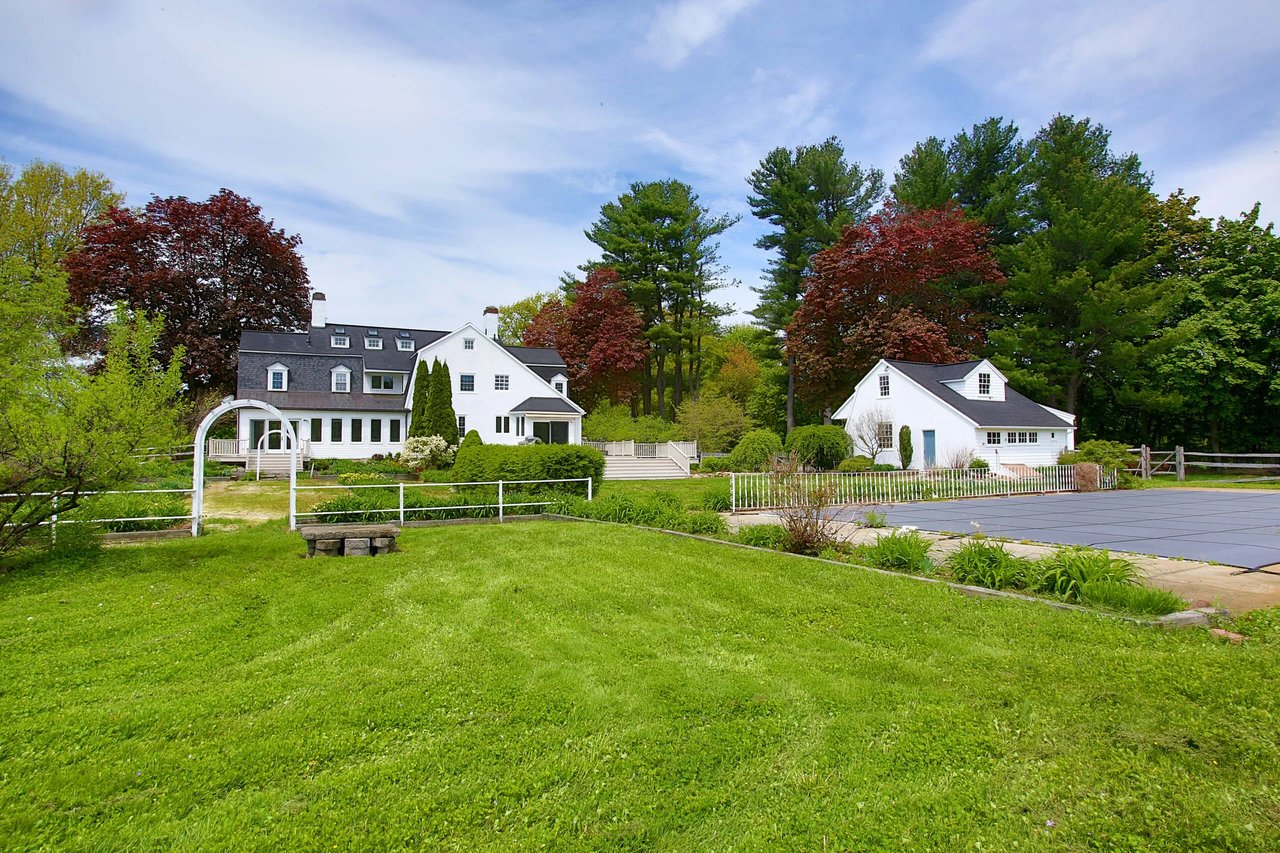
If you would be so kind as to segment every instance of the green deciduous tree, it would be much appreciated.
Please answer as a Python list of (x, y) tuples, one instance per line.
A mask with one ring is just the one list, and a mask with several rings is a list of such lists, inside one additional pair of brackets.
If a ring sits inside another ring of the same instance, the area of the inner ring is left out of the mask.
[(732, 398), (718, 395), (704, 394), (697, 400), (686, 400), (677, 411), (677, 421), (686, 437), (697, 442), (701, 451), (712, 453), (725, 452), (735, 445), (752, 427), (752, 423), (745, 413), (741, 404)]
[(120, 310), (108, 330), (105, 360), (92, 374), (62, 358), (57, 339), (69, 331), (65, 277), (54, 269), (37, 269), (19, 257), (0, 261), (0, 491), (15, 496), (0, 503), (0, 556), (11, 552), (55, 512), (66, 512), (78, 506), (86, 492), (118, 488), (128, 482), (138, 467), (133, 455), (146, 446), (172, 447), (180, 441), (178, 394), (182, 385), (178, 363), (163, 366), (154, 358), (160, 336), (159, 322)]
[(499, 317), (497, 327), (498, 337), (501, 342), (509, 345), (521, 343), (526, 329), (545, 305), (557, 298), (557, 294), (552, 292), (538, 292), (499, 308)]
[(110, 180), (100, 173), (79, 169), (71, 173), (61, 165), (36, 160), (27, 164), (15, 178), (13, 169), (0, 162), (0, 258), (18, 258), (37, 270), (58, 268), (63, 258), (81, 246), (81, 229), (101, 218), (106, 211), (123, 203), (124, 195), (115, 190)]
[[(766, 284), (753, 289), (760, 295), (759, 305), (751, 312), (760, 326), (779, 337), (792, 320), (799, 303), (811, 255), (830, 247), (839, 237), (843, 226), (863, 220), (884, 196), (883, 172), (846, 161), (841, 143), (833, 136), (819, 145), (802, 146), (794, 150), (776, 148), (766, 156), (748, 178), (752, 193), (748, 200), (755, 216), (770, 223), (775, 229), (757, 239), (756, 246), (774, 253), (765, 274)], [(795, 427), (795, 360), (789, 360), (786, 402), (786, 429)]]
[(427, 414), (430, 391), (430, 369), (425, 362), (419, 362), (415, 371), (411, 408), (410, 421), (407, 433), (407, 437), (417, 437), (429, 435)]

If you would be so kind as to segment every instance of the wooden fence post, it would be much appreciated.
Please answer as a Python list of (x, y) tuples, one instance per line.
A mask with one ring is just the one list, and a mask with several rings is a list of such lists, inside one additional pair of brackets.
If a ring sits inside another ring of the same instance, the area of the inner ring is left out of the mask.
[(1140, 475), (1142, 479), (1149, 480), (1151, 476), (1151, 453), (1150, 449), (1147, 445), (1143, 444), (1140, 451)]
[(1185, 480), (1185, 458), (1183, 446), (1177, 446), (1175, 452), (1176, 476), (1177, 481), (1181, 482)]

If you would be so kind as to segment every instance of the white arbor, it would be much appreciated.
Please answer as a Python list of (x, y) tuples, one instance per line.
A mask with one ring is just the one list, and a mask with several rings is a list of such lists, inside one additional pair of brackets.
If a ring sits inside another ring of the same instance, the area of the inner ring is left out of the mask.
[(192, 536), (199, 536), (203, 512), (204, 463), (207, 431), (223, 414), (243, 408), (255, 408), (264, 411), (281, 423), (281, 431), (287, 440), (290, 453), (289, 512), (289, 530), (296, 529), (296, 482), (298, 439), (291, 423), (279, 409), (265, 402), (251, 399), (226, 400), (213, 410), (201, 421), (195, 436), (192, 505)]

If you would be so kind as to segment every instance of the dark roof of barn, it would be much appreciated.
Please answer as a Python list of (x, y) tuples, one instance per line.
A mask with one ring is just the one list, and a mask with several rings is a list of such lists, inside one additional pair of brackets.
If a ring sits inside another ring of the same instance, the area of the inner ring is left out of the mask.
[(977, 360), (943, 365), (894, 360), (885, 360), (940, 400), (975, 422), (980, 427), (1049, 427), (1066, 428), (1069, 423), (1005, 384), (1005, 400), (975, 400), (967, 398), (954, 389), (942, 383), (963, 379), (981, 362)]

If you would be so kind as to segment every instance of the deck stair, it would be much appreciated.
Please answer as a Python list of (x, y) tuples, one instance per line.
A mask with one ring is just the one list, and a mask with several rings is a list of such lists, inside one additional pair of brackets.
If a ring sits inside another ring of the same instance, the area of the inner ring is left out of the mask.
[(1039, 473), (1033, 468), (1025, 464), (1017, 463), (1002, 463), (1002, 467), (1006, 469), (1013, 478), (1018, 479), (1029, 479), (1039, 476)]
[(673, 479), (686, 478), (690, 476), (671, 458), (643, 458), (623, 456), (608, 456), (605, 462), (604, 479), (609, 480)]
[[(258, 457), (260, 451), (248, 451), (245, 463), (245, 472), (247, 476), (252, 476), (259, 472), (262, 478), (287, 478), (289, 474), (289, 468), (290, 454), (285, 451), (261, 451), (260, 467)], [(298, 454), (297, 471), (303, 470), (303, 459), (302, 454)]]

